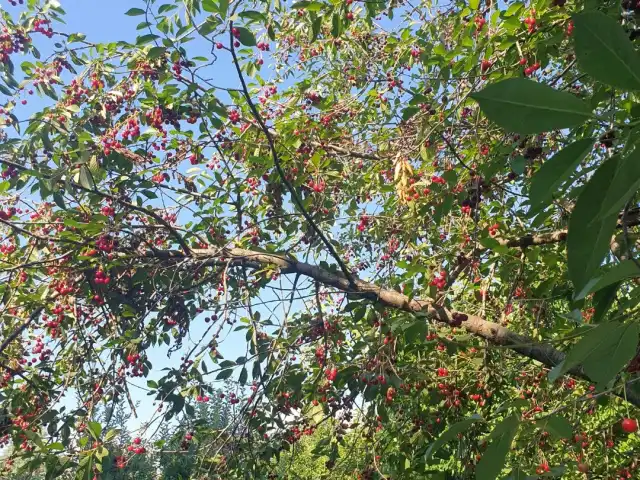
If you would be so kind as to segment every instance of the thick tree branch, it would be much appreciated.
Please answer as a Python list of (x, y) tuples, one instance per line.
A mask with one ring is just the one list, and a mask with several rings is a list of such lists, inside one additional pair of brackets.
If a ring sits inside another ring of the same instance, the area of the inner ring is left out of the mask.
[[(192, 255), (206, 264), (228, 263), (259, 268), (268, 265), (278, 267), (282, 273), (293, 273), (311, 278), (322, 284), (353, 294), (359, 294), (363, 297), (392, 308), (415, 314), (423, 314), (432, 319), (456, 327), (458, 315), (463, 315), (468, 318), (460, 325), (468, 332), (476, 336), (487, 340), (493, 344), (505, 347), (551, 368), (560, 364), (566, 355), (549, 344), (539, 343), (529, 337), (515, 333), (503, 326), (474, 315), (452, 311), (436, 305), (430, 300), (409, 297), (399, 292), (381, 287), (371, 283), (356, 279), (352, 282), (338, 272), (332, 272), (294, 259), (288, 256), (274, 253), (260, 252), (239, 248), (229, 248), (222, 251), (210, 249), (192, 249)], [(154, 257), (184, 259), (184, 253), (177, 251), (162, 251), (160, 252), (148, 252), (148, 257)], [(640, 395), (628, 388), (626, 399), (635, 406), (640, 407)], [(569, 371), (570, 375), (590, 380), (580, 366)]]

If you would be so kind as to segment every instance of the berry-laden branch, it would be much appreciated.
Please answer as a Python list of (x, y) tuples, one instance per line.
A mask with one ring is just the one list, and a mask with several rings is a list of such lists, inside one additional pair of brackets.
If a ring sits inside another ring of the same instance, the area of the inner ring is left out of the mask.
[[(357, 279), (349, 280), (338, 272), (331, 272), (316, 266), (295, 260), (283, 254), (260, 252), (239, 248), (227, 248), (222, 251), (209, 249), (192, 249), (192, 257), (198, 259), (201, 265), (234, 264), (257, 268), (261, 268), (268, 265), (278, 267), (283, 274), (294, 274), (308, 277), (326, 286), (330, 286), (347, 293), (356, 294), (388, 307), (415, 314), (425, 315), (429, 318), (454, 327), (462, 327), (468, 332), (493, 344), (507, 348), (533, 360), (537, 361), (550, 368), (557, 366), (564, 360), (565, 354), (549, 344), (539, 343), (529, 337), (518, 334), (501, 325), (484, 319), (478, 316), (450, 310), (436, 305), (433, 301), (409, 297), (399, 292)], [(148, 251), (147, 256), (165, 260), (186, 258), (181, 251)], [(640, 395), (631, 389), (627, 389), (626, 395), (618, 393), (615, 394), (640, 408)], [(568, 372), (572, 376), (590, 380), (579, 365)]]
[(259, 125), (267, 140), (272, 157), (277, 171), (282, 181), (290, 192), (293, 201), (297, 208), (314, 231), (319, 237), (325, 245), (331, 256), (335, 259), (344, 275), (350, 283), (354, 283), (354, 278), (346, 265), (331, 243), (326, 237), (322, 231), (314, 221), (310, 214), (306, 210), (292, 183), (287, 178), (280, 161), (271, 132), (264, 122), (260, 114), (252, 100), (237, 57), (234, 44), (235, 40), (233, 22), (230, 22), (230, 49), (235, 67), (240, 81), (245, 99), (256, 121)]
[(25, 321), (4, 340), (0, 346), (0, 355), (2, 355), (5, 349), (19, 336), (38, 318), (44, 309), (44, 307), (40, 307), (31, 313), (31, 315)]
[[(70, 185), (79, 190), (97, 195), (103, 198), (106, 198), (134, 211), (137, 211), (151, 217), (166, 228), (175, 238), (177, 242), (185, 252), (185, 254), (189, 254), (190, 248), (182, 236), (172, 225), (151, 209), (139, 206), (129, 202), (115, 195), (109, 194), (101, 191), (96, 188), (87, 188), (73, 181), (68, 181)], [(23, 165), (0, 158), (0, 163), (14, 168), (21, 171), (28, 171), (28, 168)], [(35, 235), (20, 228), (21, 233), (33, 236)], [(75, 243), (83, 247), (81, 243), (66, 239), (65, 241), (69, 243)], [(18, 229), (18, 227), (5, 221), (11, 228)], [(45, 178), (52, 179), (52, 176), (41, 174)], [(60, 179), (57, 183), (64, 184)], [(56, 238), (55, 241), (63, 241)]]

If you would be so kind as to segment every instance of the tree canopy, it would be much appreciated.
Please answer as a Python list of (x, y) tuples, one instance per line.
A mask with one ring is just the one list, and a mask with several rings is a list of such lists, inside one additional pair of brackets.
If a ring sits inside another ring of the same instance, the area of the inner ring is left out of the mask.
[[(638, 477), (640, 394), (640, 258), (640, 147), (640, 54), (636, 49), (640, 4), (634, 0), (390, 0), (301, 0), (289, 5), (279, 0), (137, 0), (121, 15), (140, 23), (125, 39), (97, 43), (89, 32), (68, 31), (63, 6), (57, 0), (8, 0), (0, 9), (0, 442), (10, 453), (1, 467), (6, 474), (83, 479), (133, 478), (142, 464), (157, 474), (168, 457), (191, 478), (525, 479), (539, 477), (625, 479)], [(118, 405), (142, 419), (134, 441), (98, 414)], [(199, 418), (185, 437), (170, 443), (158, 441), (158, 430), (189, 424)], [(224, 419), (202, 416), (202, 405), (225, 400)], [(145, 390), (147, 400), (136, 409), (131, 390)]]

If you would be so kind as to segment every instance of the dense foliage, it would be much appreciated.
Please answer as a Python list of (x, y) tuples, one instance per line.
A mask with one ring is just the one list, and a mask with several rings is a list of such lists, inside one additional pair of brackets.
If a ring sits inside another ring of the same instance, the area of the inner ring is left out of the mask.
[[(302, 0), (287, 6), (279, 0), (139, 0), (124, 15), (138, 19), (135, 42), (93, 43), (90, 32), (65, 31), (63, 8), (54, 0), (10, 0), (0, 7), (0, 382), (0, 440), (9, 452), (3, 475), (44, 472), (45, 478), (133, 478), (159, 458), (189, 457), (185, 478), (511, 478), (638, 478), (640, 384), (639, 303), (640, 148), (640, 56), (636, 48), (640, 7), (635, 0), (419, 1)], [(131, 389), (148, 389), (144, 422), (133, 445), (99, 413), (121, 405), (133, 412)], [(224, 423), (203, 421), (177, 445), (159, 442), (158, 430), (193, 417), (215, 398), (228, 400)], [(243, 355), (226, 354), (241, 343)]]

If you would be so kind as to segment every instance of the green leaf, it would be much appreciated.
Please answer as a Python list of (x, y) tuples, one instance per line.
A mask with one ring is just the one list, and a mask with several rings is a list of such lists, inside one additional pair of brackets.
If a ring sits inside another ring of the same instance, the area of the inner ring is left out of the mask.
[(58, 192), (54, 192), (52, 196), (53, 196), (53, 199), (57, 206), (66, 211), (66, 207), (63, 196)]
[(460, 422), (453, 424), (435, 440), (435, 442), (430, 445), (425, 454), (425, 459), (428, 460), (443, 446), (448, 442), (455, 439), (459, 433), (467, 431), (474, 423), (485, 420), (480, 416), (475, 414), (473, 416)]
[(147, 34), (142, 36), (137, 37), (136, 41), (136, 45), (141, 46), (139, 45), (144, 45), (149, 43), (160, 38), (161, 37), (155, 34)]
[(617, 214), (610, 215), (604, 218), (593, 220), (595, 213), (600, 211), (603, 194), (608, 188), (617, 170), (617, 156), (606, 161), (595, 173), (579, 196), (569, 221), (567, 244), (568, 263), (569, 277), (573, 283), (576, 291), (581, 291), (587, 284), (609, 250), (609, 243), (617, 222)]
[(543, 206), (550, 201), (559, 188), (571, 175), (579, 164), (593, 148), (594, 143), (594, 139), (590, 138), (586, 138), (575, 142), (569, 145), (557, 153), (550, 159), (545, 162), (532, 179), (529, 194), (530, 202), (532, 210), (536, 210)]
[(102, 432), (102, 427), (100, 423), (96, 422), (90, 422), (89, 421), (88, 426), (89, 431), (94, 438), (95, 440), (99, 439)]
[(320, 32), (322, 24), (322, 17), (315, 17), (317, 18), (313, 18), (311, 27), (309, 40), (311, 44), (312, 43), (315, 42)]
[(202, 7), (204, 11), (212, 13), (218, 12), (218, 6), (217, 6), (215, 1), (213, 0), (202, 0)]
[(591, 11), (573, 15), (575, 51), (579, 67), (586, 73), (595, 79), (608, 85), (629, 90), (640, 90), (640, 58), (628, 36), (618, 20), (597, 11)]
[(319, 11), (324, 8), (324, 4), (317, 2), (303, 0), (295, 3), (289, 8), (297, 10), (300, 9), (304, 9), (310, 11)]
[(629, 151), (620, 155), (617, 160), (618, 166), (615, 174), (605, 193), (604, 197), (601, 196), (601, 206), (596, 219), (611, 215), (616, 215), (640, 187), (640, 149), (634, 144)]
[(95, 185), (91, 173), (89, 169), (86, 165), (81, 165), (79, 171), (79, 182), (82, 187), (89, 189), (94, 189)]
[(108, 431), (105, 436), (104, 441), (107, 442), (113, 439), (119, 434), (120, 434), (120, 429), (112, 429)]
[(107, 449), (103, 446), (101, 444), (96, 450), (95, 454), (96, 458), (100, 461), (105, 457), (109, 455), (109, 453)]
[(640, 277), (640, 268), (631, 260), (623, 260), (605, 272), (589, 290), (587, 294), (590, 293), (596, 292), (604, 288), (630, 278)]
[[(601, 343), (600, 348), (592, 353), (584, 360), (583, 365), (584, 370), (591, 380), (595, 382), (600, 389), (612, 380), (629, 362), (635, 356), (640, 334), (640, 324), (636, 323), (629, 323), (620, 325), (608, 335), (605, 342)], [(606, 322), (598, 326), (608, 325)]]
[(341, 34), (343, 30), (343, 26), (342, 19), (340, 15), (336, 13), (334, 13), (332, 17), (332, 28), (331, 33), (333, 37), (339, 37)]
[(229, 0), (219, 0), (219, 4), (218, 11), (222, 19), (225, 19), (227, 15), (229, 4)]
[(138, 8), (132, 8), (125, 12), (125, 15), (130, 16), (138, 16), (143, 15), (145, 14), (145, 10)]
[(522, 134), (538, 133), (577, 125), (591, 119), (591, 110), (589, 105), (571, 94), (555, 90), (545, 85), (526, 79), (513, 78), (489, 85), (479, 92), (474, 93), (470, 97), (478, 102), (484, 114), (491, 120), (507, 130)]
[(636, 323), (625, 324), (618, 322), (610, 322), (600, 324), (591, 330), (573, 346), (558, 369), (554, 369), (549, 375), (550, 380), (554, 380), (581, 363), (585, 373), (592, 381), (600, 385), (608, 383), (635, 355), (640, 333), (640, 326)]
[(518, 155), (518, 156), (512, 159), (511, 162), (511, 168), (513, 172), (519, 175), (523, 175), (525, 173), (526, 169), (526, 160), (522, 155)]
[(217, 376), (216, 379), (221, 380), (227, 379), (232, 375), (233, 371), (233, 369), (226, 369), (221, 371), (220, 371)]
[(240, 373), (239, 378), (238, 380), (241, 385), (245, 385), (248, 377), (248, 372), (246, 367), (247, 366), (243, 367)]
[(614, 283), (598, 291), (594, 296), (592, 303), (594, 307), (595, 311), (591, 319), (591, 321), (595, 324), (599, 323), (610, 308), (616, 298), (617, 292), (620, 286), (620, 283)]
[(254, 35), (251, 31), (244, 27), (236, 27), (239, 32), (239, 36), (238, 38), (241, 43), (246, 46), (256, 46), (256, 40)]
[(476, 480), (493, 480), (497, 479), (504, 466), (505, 460), (518, 429), (519, 425), (519, 420), (515, 414), (504, 419), (494, 430), (491, 435), (494, 439), (485, 451), (476, 467)]
[(403, 111), (402, 115), (402, 119), (405, 121), (412, 117), (413, 116), (420, 110), (418, 107), (414, 106), (407, 106)]
[(178, 5), (173, 4), (163, 4), (165, 5), (161, 5), (158, 9), (158, 13), (160, 14), (168, 12), (178, 8)]
[(166, 49), (165, 47), (152, 47), (149, 51), (147, 55), (148, 59), (155, 59), (164, 56)]
[(480, 0), (469, 0), (469, 7), (474, 10), (478, 10), (480, 2)]
[(552, 416), (539, 420), (536, 422), (539, 428), (552, 434), (559, 438), (569, 438), (572, 436), (573, 430), (572, 426), (568, 420), (564, 417), (556, 415), (552, 415)]
[(174, 395), (173, 399), (173, 403), (172, 407), (171, 412), (177, 413), (181, 412), (184, 407), (185, 403), (185, 398), (181, 395)]

